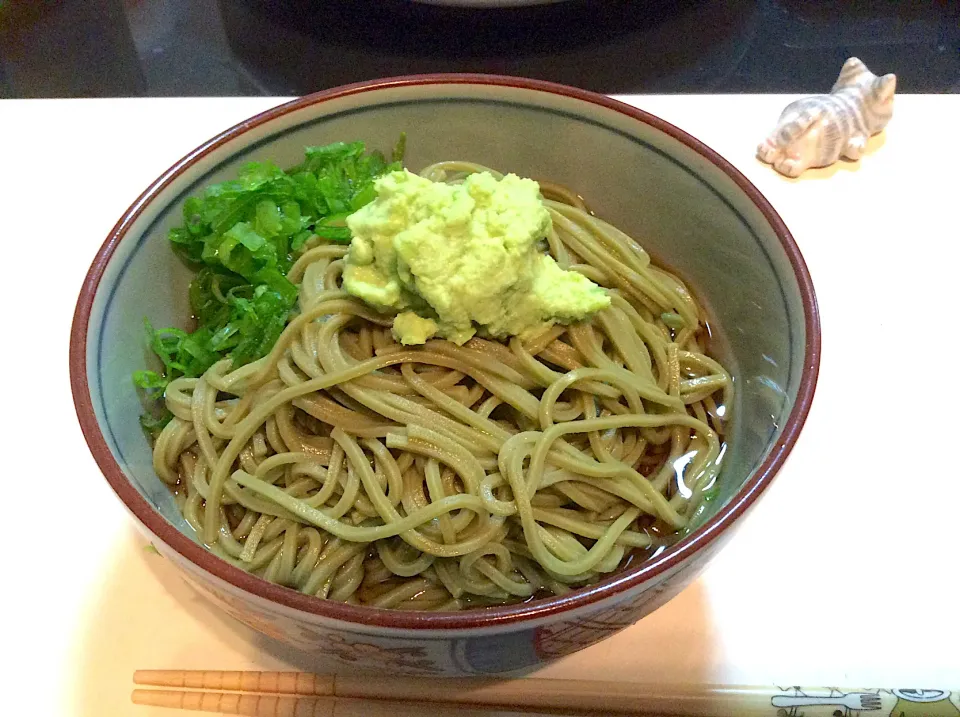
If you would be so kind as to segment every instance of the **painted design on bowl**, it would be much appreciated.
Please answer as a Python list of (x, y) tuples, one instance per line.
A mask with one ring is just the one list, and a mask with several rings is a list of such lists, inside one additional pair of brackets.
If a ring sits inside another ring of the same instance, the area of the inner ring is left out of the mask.
[(369, 667), (397, 669), (406, 672), (417, 672), (436, 673), (437, 669), (434, 661), (428, 658), (425, 647), (413, 646), (405, 646), (389, 647), (378, 644), (345, 638), (342, 634), (326, 632), (322, 633), (303, 629), (304, 634), (312, 634), (318, 645), (322, 645), (324, 652), (328, 652), (344, 663)]
[(632, 625), (664, 604), (686, 587), (696, 576), (697, 570), (678, 570), (660, 582), (630, 599), (615, 603), (595, 613), (581, 619), (550, 624), (537, 629), (535, 633), (536, 654), (543, 660), (551, 660), (574, 653)]
[(277, 641), (294, 646), (307, 653), (321, 653), (325, 656), (331, 656), (346, 665), (371, 669), (389, 668), (406, 674), (441, 674), (444, 670), (442, 665), (430, 657), (426, 648), (411, 642), (361, 637), (353, 634), (348, 638), (341, 632), (326, 629), (270, 611), (255, 609), (249, 601), (236, 597), (206, 581), (190, 575), (185, 577), (188, 583), (213, 602), (224, 612), (245, 625)]
[(277, 615), (255, 610), (249, 602), (236, 598), (206, 582), (195, 579), (192, 575), (184, 575), (188, 582), (196, 589), (217, 605), (224, 612), (245, 625), (277, 641), (289, 643), (294, 635), (293, 622)]

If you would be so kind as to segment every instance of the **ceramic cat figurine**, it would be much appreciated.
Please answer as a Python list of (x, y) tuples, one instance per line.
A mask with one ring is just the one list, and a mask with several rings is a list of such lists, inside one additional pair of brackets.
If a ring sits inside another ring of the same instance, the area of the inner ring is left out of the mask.
[(896, 79), (895, 75), (889, 74), (879, 77), (870, 72), (863, 62), (854, 57), (846, 61), (830, 94), (810, 96), (791, 103), (784, 109), (774, 130), (757, 148), (757, 157), (772, 166), (779, 172), (789, 177), (798, 177), (806, 168), (829, 166), (842, 156), (852, 160), (858, 160), (869, 137), (881, 131), (887, 124), (892, 116)]

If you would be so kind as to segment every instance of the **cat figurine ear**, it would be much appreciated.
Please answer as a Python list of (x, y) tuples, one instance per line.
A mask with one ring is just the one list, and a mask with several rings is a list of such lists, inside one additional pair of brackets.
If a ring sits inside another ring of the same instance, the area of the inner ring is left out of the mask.
[(835, 92), (846, 87), (852, 87), (860, 84), (865, 75), (873, 78), (874, 76), (860, 59), (856, 57), (850, 57), (844, 64), (836, 81), (831, 89), (831, 93)]
[(879, 100), (884, 101), (892, 99), (896, 89), (896, 77), (893, 73), (876, 78), (873, 82), (873, 86), (875, 95)]
[(808, 168), (829, 166), (843, 157), (855, 161), (859, 159), (870, 136), (883, 130), (892, 116), (896, 77), (892, 73), (877, 78), (859, 58), (852, 57), (845, 62), (830, 94), (810, 96), (791, 103), (784, 109), (775, 129), (757, 148), (758, 158), (786, 176), (797, 177)]

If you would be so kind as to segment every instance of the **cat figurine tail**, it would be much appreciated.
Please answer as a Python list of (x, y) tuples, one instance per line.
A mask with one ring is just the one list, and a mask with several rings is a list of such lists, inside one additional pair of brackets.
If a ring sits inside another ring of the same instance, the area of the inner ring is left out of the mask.
[(791, 103), (784, 109), (773, 132), (758, 147), (756, 156), (785, 176), (797, 177), (808, 168), (829, 166), (843, 157), (854, 161), (859, 159), (869, 137), (882, 131), (892, 117), (896, 78), (894, 74), (875, 76), (859, 58), (852, 57), (845, 62), (837, 80), (829, 94), (806, 97)]

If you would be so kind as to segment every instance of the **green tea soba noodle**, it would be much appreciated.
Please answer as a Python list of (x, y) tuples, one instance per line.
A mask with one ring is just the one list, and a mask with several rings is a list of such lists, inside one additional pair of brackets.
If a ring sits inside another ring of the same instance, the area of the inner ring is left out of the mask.
[[(680, 279), (656, 265), (634, 240), (589, 212), (577, 195), (562, 187), (540, 183), (553, 226), (544, 246), (562, 268), (575, 270), (610, 291), (611, 305), (588, 321), (546, 328), (504, 341), (474, 337), (461, 346), (436, 338), (421, 346), (402, 346), (391, 334), (391, 319), (342, 290), (346, 246), (313, 238), (287, 275), (298, 288), (298, 310), (268, 355), (233, 370), (229, 359), (219, 360), (200, 377), (176, 379), (166, 387), (165, 402), (173, 417), (154, 441), (154, 465), (159, 476), (173, 489), (184, 516), (209, 548), (239, 568), (309, 595), (360, 605), (404, 609), (449, 610), (518, 602), (583, 586), (656, 553), (684, 532), (716, 478), (733, 386), (728, 371), (705, 353), (709, 336), (703, 309)], [(428, 167), (422, 175), (437, 181), (457, 181), (482, 167), (450, 161)]]

